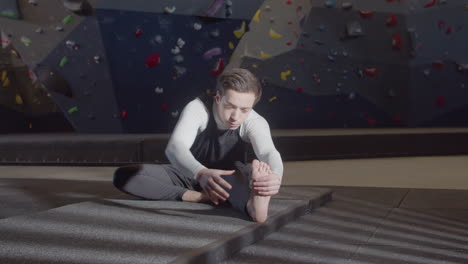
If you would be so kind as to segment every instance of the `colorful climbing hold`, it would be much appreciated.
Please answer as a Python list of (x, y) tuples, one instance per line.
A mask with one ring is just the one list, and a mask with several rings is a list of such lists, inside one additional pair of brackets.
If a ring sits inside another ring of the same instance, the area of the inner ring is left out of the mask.
[(205, 12), (206, 16), (213, 16), (217, 13), (224, 3), (224, 0), (214, 0), (211, 4), (207, 11)]
[(271, 38), (278, 39), (278, 38), (282, 38), (282, 35), (277, 33), (278, 32), (275, 32), (271, 27), (269, 33), (269, 34)]
[(69, 108), (67, 112), (70, 114), (72, 114), (78, 112), (78, 107), (77, 106), (73, 106), (75, 107), (71, 107), (70, 110)]
[(304, 110), (307, 112), (311, 112), (314, 110), (310, 107), (308, 107)]
[(68, 15), (68, 16), (64, 18), (62, 22), (63, 22), (64, 25), (69, 24), (73, 19), (74, 18), (70, 15)]
[(212, 58), (213, 57), (218, 56), (222, 54), (222, 49), (218, 47), (214, 47), (216, 48), (213, 48), (207, 51), (202, 55), (203, 59), (208, 60)]
[(441, 60), (435, 60), (437, 61), (433, 61), (432, 66), (437, 69), (442, 69), (444, 66), (444, 62)]
[(198, 31), (202, 29), (202, 25), (199, 23), (194, 23), (193, 25), (194, 29)]
[(134, 34), (136, 37), (140, 37), (142, 34), (142, 30), (138, 28), (138, 30), (137, 28)]
[(168, 104), (161, 104), (161, 108), (163, 111), (167, 111), (168, 108)]
[(240, 38), (244, 35), (246, 28), (246, 24), (244, 20), (241, 25), (241, 28), (234, 31), (233, 30), (233, 34), (234, 34), (236, 38)]
[(373, 16), (374, 12), (372, 11), (359, 10), (359, 13), (362, 18), (371, 18)]
[(367, 121), (370, 126), (375, 126), (377, 124), (377, 120), (376, 119), (368, 118)]
[(257, 11), (252, 19), (252, 20), (256, 22), (260, 22), (260, 18), (259, 17), (261, 10), (260, 9), (258, 10)]
[(328, 8), (334, 8), (335, 6), (335, 1), (333, 0), (327, 0), (324, 5)]
[(229, 48), (230, 49), (232, 50), (236, 47), (234, 45), (230, 40), (228, 44)]
[(346, 10), (350, 10), (353, 6), (353, 3), (349, 2), (343, 2), (342, 4), (342, 8)]
[(24, 36), (23, 35), (20, 39), (21, 42), (26, 46), (32, 45), (30, 44), (32, 43), (30, 39)]
[(268, 54), (263, 51), (260, 51), (260, 57), (263, 59), (267, 59), (271, 58), (271, 55)]
[(444, 96), (438, 96), (436, 100), (435, 105), (438, 107), (442, 107), (446, 105), (446, 101)]
[(147, 58), (146, 57), (145, 63), (146, 67), (151, 68), (158, 66), (160, 63), (160, 56), (159, 54), (155, 52)]
[(224, 59), (222, 58), (218, 58), (218, 59), (215, 69), (213, 69), (210, 73), (210, 75), (214, 77), (222, 73), (224, 69)]
[(402, 44), (401, 35), (398, 33), (394, 33), (392, 37), (392, 45), (393, 49), (397, 50), (401, 50), (402, 46)]
[(128, 114), (127, 110), (122, 110), (120, 115), (121, 119), (123, 119), (127, 118)]
[(16, 94), (15, 98), (16, 104), (21, 105), (23, 104), (23, 100), (21, 96), (18, 94)]
[(364, 71), (365, 74), (370, 77), (375, 77), (378, 72), (378, 69), (376, 68), (365, 68)]
[(280, 74), (280, 78), (285, 81), (287, 80), (287, 76), (291, 75), (292, 71), (291, 73), (291, 70), (287, 70), (289, 71), (281, 72)]
[(272, 102), (274, 102), (272, 101), (279, 99), (275, 96), (272, 97), (267, 100), (271, 103)]
[(168, 6), (164, 8), (164, 12), (167, 14), (171, 14), (175, 12), (176, 8), (175, 6), (169, 7)]
[(395, 26), (398, 24), (398, 21), (395, 15), (394, 14), (390, 14), (388, 18), (387, 19), (386, 24), (388, 27)]
[(430, 0), (429, 2), (424, 5), (424, 9), (425, 8), (431, 7), (435, 5), (437, 0)]
[(156, 87), (155, 89), (155, 93), (158, 94), (162, 94), (164, 91), (164, 89), (159, 87)]
[(300, 93), (304, 92), (303, 91), (303, 88), (297, 88), (297, 92)]
[(64, 67), (68, 62), (68, 58), (69, 57), (65, 56), (60, 60), (59, 65), (60, 67)]

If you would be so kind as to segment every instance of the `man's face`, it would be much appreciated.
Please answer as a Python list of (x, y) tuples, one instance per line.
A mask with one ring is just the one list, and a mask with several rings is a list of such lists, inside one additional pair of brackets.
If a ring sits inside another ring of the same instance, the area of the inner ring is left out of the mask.
[(241, 93), (230, 89), (226, 89), (224, 96), (221, 97), (218, 92), (215, 97), (216, 108), (219, 118), (227, 128), (234, 130), (238, 128), (246, 119), (249, 113), (253, 107), (255, 100), (255, 93)]

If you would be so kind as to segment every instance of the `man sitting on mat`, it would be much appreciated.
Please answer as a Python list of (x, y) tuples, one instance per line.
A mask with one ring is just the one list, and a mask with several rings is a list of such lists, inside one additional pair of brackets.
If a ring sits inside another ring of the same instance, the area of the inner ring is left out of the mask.
[[(262, 88), (257, 78), (249, 70), (236, 68), (224, 72), (218, 77), (216, 87), (216, 96), (203, 95), (189, 102), (183, 110), (171, 136), (165, 152), (170, 164), (141, 164), (119, 167), (114, 174), (114, 185), (123, 192), (145, 199), (158, 200), (178, 200), (194, 202), (205, 202), (210, 201), (217, 205), (227, 200), (233, 207), (240, 210), (256, 222), (265, 222), (268, 215), (268, 208), (271, 196), (278, 193), (281, 183), (283, 171), (282, 158), (273, 143), (269, 126), (266, 120), (252, 109), (261, 98)], [(247, 159), (247, 150), (250, 143), (257, 158), (250, 163)]]

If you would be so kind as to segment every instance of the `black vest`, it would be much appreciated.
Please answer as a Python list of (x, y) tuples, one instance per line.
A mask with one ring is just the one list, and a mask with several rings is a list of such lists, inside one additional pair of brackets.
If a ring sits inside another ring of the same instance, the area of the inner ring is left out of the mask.
[(209, 120), (206, 129), (200, 134), (196, 138), (190, 150), (191, 152), (198, 161), (209, 169), (217, 169), (230, 170), (235, 169), (234, 162), (239, 161), (246, 163), (252, 161), (252, 156), (253, 150), (250, 144), (242, 140), (240, 134), (240, 126), (234, 130), (229, 129), (225, 130), (219, 130), (217, 127), (213, 111), (214, 96), (203, 95), (198, 97), (204, 104), (208, 110), (209, 116)]

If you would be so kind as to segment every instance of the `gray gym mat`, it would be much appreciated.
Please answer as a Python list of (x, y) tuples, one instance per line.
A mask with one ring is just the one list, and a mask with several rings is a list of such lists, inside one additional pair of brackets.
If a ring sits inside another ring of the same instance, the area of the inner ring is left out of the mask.
[(321, 205), (331, 199), (331, 192), (326, 189), (316, 189), (307, 200), (298, 200), (285, 197), (281, 199), (273, 199), (270, 206), (270, 218), (263, 224), (257, 224), (247, 220), (243, 215), (227, 207), (215, 207), (205, 204), (174, 202), (131, 200), (116, 200), (112, 199), (84, 202), (65, 206), (34, 214), (8, 218), (0, 220), (0, 263), (78, 263), (82, 264), (107, 263), (111, 264), (130, 263), (215, 263), (230, 256), (245, 247), (255, 242), (289, 222), (307, 213), (312, 209)]

